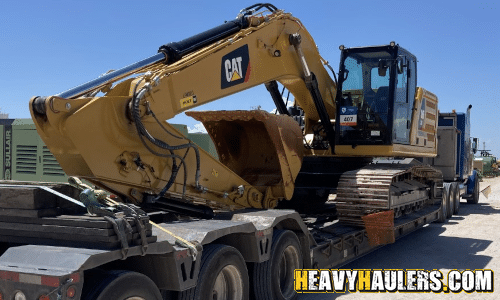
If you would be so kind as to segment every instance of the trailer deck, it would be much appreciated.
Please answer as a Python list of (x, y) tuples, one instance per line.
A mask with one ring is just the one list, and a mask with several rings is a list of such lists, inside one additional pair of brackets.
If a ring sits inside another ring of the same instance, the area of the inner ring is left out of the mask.
[[(25, 291), (26, 297), (35, 299), (41, 292), (50, 293), (56, 289), (63, 290), (71, 283), (81, 291), (83, 284), (80, 279), (84, 277), (86, 271), (97, 268), (126, 269), (144, 274), (153, 280), (161, 290), (182, 291), (195, 286), (200, 272), (200, 260), (203, 246), (210, 244), (224, 244), (237, 248), (247, 263), (260, 263), (269, 260), (274, 229), (290, 229), (299, 237), (304, 263), (303, 268), (337, 268), (380, 247), (371, 243), (367, 229), (343, 224), (338, 221), (335, 214), (325, 214), (317, 216), (301, 215), (292, 210), (271, 209), (267, 210), (247, 209), (231, 212), (220, 212), (211, 220), (172, 217), (167, 213), (150, 212), (148, 221), (158, 222), (157, 227), (148, 223), (145, 227), (147, 241), (142, 240), (134, 220), (127, 219), (134, 232), (127, 235), (128, 248), (124, 249), (115, 227), (102, 217), (91, 216), (74, 205), (55, 198), (33, 188), (21, 198), (12, 192), (13, 186), (3, 186), (0, 190), (4, 195), (9, 194), (21, 200), (17, 206), (11, 201), (3, 205), (0, 226), (0, 290), (7, 294), (18, 289)], [(395, 240), (420, 228), (438, 219), (440, 206), (437, 204), (396, 219), (388, 230)], [(55, 204), (56, 215), (43, 216), (36, 212), (39, 208), (39, 202)], [(196, 245), (197, 253), (178, 241), (185, 240)], [(18, 210), (22, 210), (26, 213), (16, 216)], [(33, 203), (25, 199), (36, 199)], [(0, 201), (0, 206), (7, 201)]]

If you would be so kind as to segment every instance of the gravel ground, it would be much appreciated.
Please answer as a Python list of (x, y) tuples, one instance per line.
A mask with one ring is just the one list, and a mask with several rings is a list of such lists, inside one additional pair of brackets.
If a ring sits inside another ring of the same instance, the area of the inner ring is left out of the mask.
[[(481, 183), (481, 189), (491, 185), (491, 192), (487, 198), (481, 194), (479, 204), (471, 205), (462, 200), (459, 214), (452, 216), (445, 224), (432, 223), (392, 244), (377, 250), (343, 267), (347, 269), (421, 269), (428, 270), (439, 269), (445, 277), (449, 270), (456, 269), (490, 269), (500, 273), (500, 178), (486, 179)], [(500, 299), (500, 284), (499, 273), (494, 275), (494, 293), (443, 293), (439, 294), (431, 293), (420, 294), (404, 293), (377, 293), (313, 294), (305, 294), (299, 295), (298, 300), (327, 299), (444, 299)]]

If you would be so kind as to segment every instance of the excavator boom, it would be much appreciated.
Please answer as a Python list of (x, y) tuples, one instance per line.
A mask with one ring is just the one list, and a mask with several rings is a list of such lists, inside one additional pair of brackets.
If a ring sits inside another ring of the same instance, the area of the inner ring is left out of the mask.
[[(286, 115), (273, 115), (262, 111), (244, 112), (226, 112), (210, 115), (212, 121), (221, 121), (213, 127), (224, 127), (227, 147), (219, 154), (221, 161), (215, 159), (186, 139), (165, 121), (184, 111), (263, 83), (278, 81), (289, 89), (309, 120), (316, 123), (319, 117), (310, 93), (304, 80), (304, 68), (316, 75), (317, 83), (321, 88), (317, 93), (330, 116), (335, 114), (335, 84), (327, 74), (314, 41), (299, 20), (282, 11), (267, 7), (272, 10), (269, 14), (245, 14), (232, 21), (185, 40), (160, 47), (159, 54), (52, 97), (37, 97), (32, 99), (30, 109), (40, 135), (68, 175), (81, 177), (135, 203), (158, 201), (158, 194), (162, 197), (206, 201), (234, 207), (274, 207), (279, 199), (292, 197), (295, 179), (300, 169), (304, 152), (302, 132), (298, 124)], [(244, 157), (258, 146), (262, 152), (251, 161)], [(299, 40), (292, 45), (289, 38), (294, 34)]]
[[(80, 177), (117, 195), (124, 201), (145, 206), (164, 206), (168, 203), (193, 209), (189, 204), (201, 202), (210, 206), (230, 209), (243, 207), (274, 208), (280, 201), (316, 197), (325, 200), (329, 193), (336, 189), (344, 172), (352, 172), (367, 165), (373, 157), (419, 157), (436, 155), (437, 96), (416, 86), (416, 57), (394, 43), (386, 46), (342, 49), (339, 80), (332, 80), (324, 66), (328, 64), (321, 56), (312, 37), (298, 19), (269, 4), (257, 4), (242, 11), (236, 19), (184, 40), (160, 46), (158, 54), (54, 96), (31, 98), (30, 110), (40, 136), (68, 175)], [(244, 111), (185, 112), (203, 123), (216, 146), (220, 159), (214, 158), (185, 137), (166, 121), (181, 113), (221, 98), (265, 83), (280, 114), (271, 114), (260, 110)], [(421, 183), (438, 175), (426, 176), (385, 168), (389, 174), (408, 174), (392, 180), (411, 180), (412, 191), (425, 189)], [(318, 174), (325, 183), (311, 194), (303, 184)], [(322, 160), (331, 168), (323, 173), (309, 172), (307, 163)], [(288, 109), (278, 89), (279, 82), (294, 96), (294, 106)], [(418, 199), (398, 199), (398, 205), (428, 197), (422, 193)], [(352, 195), (346, 194), (347, 208)], [(368, 197), (365, 202), (381, 201)], [(382, 206), (391, 209), (386, 199)], [(388, 187), (383, 192), (388, 195), (392, 193)]]

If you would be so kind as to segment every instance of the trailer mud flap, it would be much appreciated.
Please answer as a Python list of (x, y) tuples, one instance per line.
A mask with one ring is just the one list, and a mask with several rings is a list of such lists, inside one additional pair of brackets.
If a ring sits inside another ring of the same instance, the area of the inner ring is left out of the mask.
[(489, 184), (487, 187), (482, 190), (481, 191), (482, 195), (483, 194), (487, 199), (488, 197), (491, 192), (491, 187)]
[(382, 212), (370, 214), (362, 217), (368, 237), (370, 246), (374, 246), (388, 244), (395, 242), (394, 221), (394, 211), (392, 210)]

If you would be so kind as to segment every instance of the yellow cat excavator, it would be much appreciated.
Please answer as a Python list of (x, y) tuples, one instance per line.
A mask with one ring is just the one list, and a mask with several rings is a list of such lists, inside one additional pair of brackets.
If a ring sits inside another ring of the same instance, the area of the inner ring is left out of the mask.
[[(389, 45), (352, 48), (342, 46), (338, 80), (327, 62), (320, 55), (313, 39), (300, 20), (270, 4), (257, 4), (242, 10), (236, 19), (184, 40), (163, 45), (155, 55), (57, 95), (46, 97), (33, 97), (30, 102), (31, 114), (39, 134), (66, 173), (84, 179), (117, 195), (121, 201), (138, 205), (145, 208), (176, 209), (204, 215), (207, 207), (225, 209), (290, 207), (304, 212), (320, 206), (332, 193), (336, 195), (337, 210), (341, 221), (359, 225), (361, 216), (375, 211), (394, 210), (397, 216), (424, 206), (438, 196), (443, 178), (439, 171), (411, 160), (373, 159), (401, 157), (431, 157), (436, 155), (437, 96), (416, 85), (417, 72), (416, 57), (392, 41)], [(195, 107), (261, 84), (265, 85), (276, 105), (278, 115), (259, 110), (243, 111), (191, 111)], [(184, 136), (166, 121), (183, 111), (204, 124), (217, 149), (219, 159), (214, 158)], [(293, 107), (287, 107), (278, 83), (288, 90), (294, 97)], [(325, 66), (331, 69), (334, 79), (329, 74)]]

